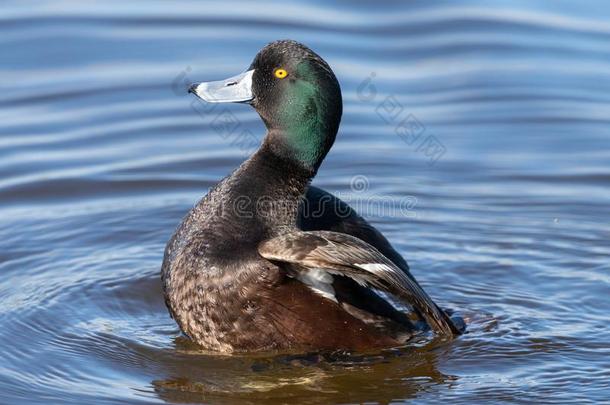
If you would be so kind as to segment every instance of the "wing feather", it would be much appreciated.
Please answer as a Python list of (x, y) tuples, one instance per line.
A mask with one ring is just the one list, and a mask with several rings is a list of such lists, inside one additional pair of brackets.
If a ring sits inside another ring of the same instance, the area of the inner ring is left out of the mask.
[(330, 273), (349, 277), (361, 284), (370, 286), (391, 293), (404, 300), (421, 312), (429, 326), (438, 333), (447, 336), (453, 336), (461, 333), (444, 311), (437, 306), (431, 298), (421, 287), (390, 260), (369, 244), (353, 236), (337, 232), (323, 231), (296, 231), (262, 242), (259, 246), (259, 253), (265, 258), (272, 261), (296, 264), (295, 268), (318, 269), (324, 269)]

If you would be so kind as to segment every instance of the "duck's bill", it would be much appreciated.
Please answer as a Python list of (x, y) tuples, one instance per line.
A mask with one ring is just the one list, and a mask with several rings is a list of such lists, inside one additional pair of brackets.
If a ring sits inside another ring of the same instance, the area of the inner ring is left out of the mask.
[(189, 88), (189, 92), (208, 102), (213, 103), (248, 102), (254, 98), (252, 90), (252, 77), (255, 70), (250, 70), (240, 74), (220, 81), (206, 82), (194, 84)]

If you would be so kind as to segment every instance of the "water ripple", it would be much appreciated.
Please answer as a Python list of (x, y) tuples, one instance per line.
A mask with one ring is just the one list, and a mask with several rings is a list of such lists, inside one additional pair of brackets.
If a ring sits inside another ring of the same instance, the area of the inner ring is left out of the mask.
[[(474, 0), (456, 4), (396, 1), (379, 8), (377, 3), (273, 1), (256, 7), (245, 1), (227, 3), (184, 0), (177, 3), (111, 1), (98, 4), (41, 0), (29, 8), (11, 0), (0, 5), (0, 52), (7, 57), (0, 66), (0, 279), (0, 402), (28, 403), (273, 402), (392, 402), (416, 399), (422, 402), (603, 402), (609, 395), (608, 278), (609, 129), (610, 65), (608, 11), (598, 3), (487, 4)], [(367, 355), (290, 354), (222, 357), (203, 352), (183, 338), (165, 308), (157, 275), (165, 242), (190, 206), (250, 153), (233, 134), (213, 126), (221, 113), (231, 113), (242, 129), (261, 135), (265, 129), (254, 111), (243, 105), (203, 112), (185, 92), (189, 82), (226, 77), (247, 67), (258, 47), (284, 36), (304, 41), (327, 59), (341, 81), (345, 105), (340, 134), (315, 183), (337, 193), (365, 212), (369, 207), (348, 186), (354, 175), (367, 177), (370, 195), (400, 201), (404, 196), (416, 197), (411, 217), (368, 216), (408, 259), (416, 277), (439, 303), (460, 313), (468, 321), (468, 333), (451, 343), (423, 337), (405, 348)], [(418, 143), (403, 140), (399, 126), (409, 117), (422, 125), (421, 140), (433, 137), (443, 145), (444, 154), (433, 162)], [(383, 105), (389, 100), (396, 104), (391, 116)]]

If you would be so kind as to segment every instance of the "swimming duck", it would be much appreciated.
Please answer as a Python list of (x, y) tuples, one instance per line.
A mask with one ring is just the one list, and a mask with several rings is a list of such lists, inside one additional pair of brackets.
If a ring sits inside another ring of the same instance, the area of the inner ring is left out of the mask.
[(421, 287), (409, 271), (407, 263), (392, 247), (382, 234), (340, 199), (309, 184), (335, 140), (342, 113), (341, 89), (333, 71), (323, 59), (303, 44), (287, 39), (266, 45), (256, 56), (246, 72), (222, 81), (194, 84), (189, 91), (210, 103), (247, 103), (254, 107), (267, 127), (267, 133), (259, 149), (230, 175), (218, 183), (187, 215), (167, 244), (161, 272), (165, 300), (171, 315), (185, 334), (207, 350), (229, 353), (287, 349), (318, 350), (331, 349), (362, 350), (398, 346), (416, 332), (417, 322), (391, 304), (392, 296), (411, 306), (415, 314), (436, 333), (450, 337), (460, 334), (461, 330)]

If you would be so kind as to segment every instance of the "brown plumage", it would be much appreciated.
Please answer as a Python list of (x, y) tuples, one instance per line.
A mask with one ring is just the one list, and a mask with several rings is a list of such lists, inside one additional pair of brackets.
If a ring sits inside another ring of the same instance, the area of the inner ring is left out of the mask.
[[(269, 131), (259, 150), (230, 175), (213, 188), (187, 215), (167, 245), (161, 273), (166, 303), (172, 316), (185, 334), (206, 349), (222, 352), (243, 352), (267, 350), (289, 350), (336, 349), (361, 350), (399, 345), (419, 330), (419, 325), (393, 306), (389, 299), (375, 290), (381, 290), (393, 294), (411, 307), (435, 332), (449, 337), (461, 332), (423, 290), (410, 273), (406, 262), (380, 233), (342, 201), (324, 191), (309, 185), (335, 139), (342, 111), (339, 84), (327, 64), (309, 48), (292, 41), (278, 41), (264, 48), (255, 59), (249, 71), (239, 76), (238, 82), (231, 81), (193, 86), (193, 92), (211, 102), (226, 100), (251, 103), (264, 120)], [(282, 68), (288, 74), (272, 75), (277, 68)], [(220, 99), (209, 93), (214, 89), (222, 93)]]

